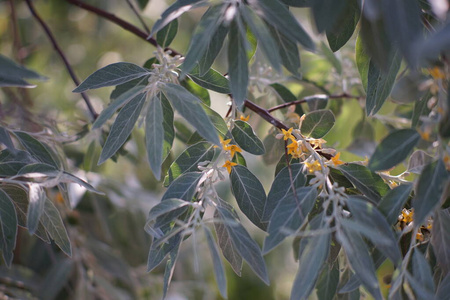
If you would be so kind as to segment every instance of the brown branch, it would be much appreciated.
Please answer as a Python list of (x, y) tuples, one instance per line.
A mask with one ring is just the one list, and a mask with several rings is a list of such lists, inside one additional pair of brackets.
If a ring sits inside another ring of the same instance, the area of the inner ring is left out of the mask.
[[(62, 60), (69, 74), (76, 86), (80, 85), (80, 82), (74, 72), (67, 59), (65, 55), (59, 46), (54, 36), (51, 31), (47, 25), (37, 13), (31, 0), (25, 0), (26, 3), (31, 13), (41, 26), (50, 40), (53, 47), (58, 54)], [(96, 119), (98, 115), (92, 105), (88, 97), (85, 93), (80, 93), (85, 102), (91, 115), (94, 120)]]
[(318, 98), (339, 99), (343, 98), (352, 99), (358, 99), (361, 97), (359, 96), (352, 95), (345, 93), (341, 93), (343, 94), (335, 95), (327, 95), (321, 94), (308, 96), (301, 99), (281, 104), (268, 109), (268, 112), (270, 112), (284, 108), (294, 105), (302, 104), (307, 102)]
[[(85, 3), (81, 1), (75, 0), (66, 0), (67, 2), (77, 6), (85, 10), (89, 11), (110, 21), (128, 31), (139, 37), (144, 40), (156, 47), (159, 46), (155, 39), (151, 37), (149, 38), (147, 33), (146, 33), (140, 29), (124, 20), (119, 18), (113, 14), (112, 14), (94, 6)], [(165, 50), (171, 50), (171, 56), (181, 55), (182, 54), (170, 48), (166, 48)]]

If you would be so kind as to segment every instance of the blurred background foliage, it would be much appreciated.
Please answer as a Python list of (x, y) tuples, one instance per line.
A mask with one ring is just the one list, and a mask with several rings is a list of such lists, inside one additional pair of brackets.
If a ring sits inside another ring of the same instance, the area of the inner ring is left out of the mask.
[[(90, 117), (80, 95), (72, 93), (75, 86), (44, 32), (32, 17), (24, 1), (0, 0), (0, 53), (47, 77), (48, 81), (38, 82), (36, 88), (23, 90), (5, 88), (0, 90), (1, 120), (13, 127), (36, 132), (43, 130), (42, 123), (60, 133), (56, 138), (69, 160), (69, 168), (104, 192), (106, 196), (88, 193), (72, 185), (71, 196), (78, 205), (73, 210), (64, 205), (60, 194), (55, 190), (51, 197), (61, 211), (72, 242), (73, 256), (70, 260), (54, 246), (43, 242), (23, 229), (19, 231), (12, 269), (0, 266), (0, 294), (27, 299), (157, 299), (161, 297), (164, 268), (160, 267), (150, 274), (145, 271), (150, 240), (143, 230), (147, 212), (159, 201), (163, 188), (161, 183), (156, 181), (149, 169), (145, 153), (143, 130), (138, 128), (133, 131), (134, 138), (127, 143), (119, 157), (100, 166), (95, 166), (101, 149), (97, 142), (99, 131), (87, 132)], [(153, 55), (155, 47), (111, 23), (64, 1), (54, 0), (34, 0), (36, 9), (49, 26), (79, 78), (85, 78), (96, 70), (109, 64), (124, 61), (142, 65)], [(290, 78), (284, 81), (298, 99), (325, 90), (338, 93), (344, 89), (355, 95), (364, 95), (354, 58), (356, 38), (352, 38), (346, 46), (334, 54), (325, 46), (312, 53), (301, 52), (303, 81)], [(242, 278), (238, 278), (227, 265), (229, 299), (289, 299), (291, 281), (297, 269), (289, 242), (283, 244), (265, 257), (271, 274), (271, 286), (267, 287), (244, 266)], [(387, 134), (388, 128), (374, 117), (363, 129), (360, 122), (367, 121), (358, 99), (340, 99), (330, 101), (329, 108), (339, 113), (334, 128), (324, 137), (330, 146), (344, 150), (340, 159), (346, 161), (363, 160), (372, 153), (357, 142), (356, 137), (372, 136), (377, 141)], [(214, 283), (212, 267), (205, 240), (195, 241), (191, 239), (183, 244), (168, 299), (221, 299)], [(205, 10), (197, 9), (181, 16), (178, 34), (171, 47), (185, 54), (195, 25)], [(90, 4), (112, 13), (145, 30), (125, 0), (91, 0)], [(246, 156), (247, 161), (267, 189), (274, 178), (274, 166), (280, 155), (269, 154), (263, 159), (273, 165), (268, 167), (261, 163), (261, 158)], [(144, 22), (150, 28), (172, 1), (154, 0), (147, 3), (142, 11)], [(291, 8), (318, 45), (327, 39), (316, 32), (308, 8)], [(107, 105), (112, 89), (99, 89), (88, 93), (98, 113)], [(379, 114), (393, 116), (392, 110), (411, 112), (414, 103), (400, 104), (386, 103)], [(272, 128), (257, 116), (250, 116), (250, 121), (260, 136), (265, 137)], [(227, 112), (226, 97), (211, 92), (212, 107), (223, 115)], [(257, 54), (250, 74), (257, 78), (259, 66), (264, 66), (262, 55)], [(214, 66), (219, 72), (226, 73), (222, 52)], [(166, 166), (180, 153), (182, 144), (178, 142), (168, 160)], [(229, 183), (223, 183), (218, 189), (224, 197), (230, 196)], [(387, 265), (379, 270), (381, 285), (386, 289), (382, 279), (391, 268)], [(261, 91), (260, 97), (267, 97), (263, 103), (276, 104), (273, 95), (269, 97)], [(405, 167), (401, 166), (392, 174), (403, 172)], [(261, 243), (263, 238), (260, 231), (255, 230), (258, 237)], [(247, 221), (246, 228), (256, 228)], [(275, 116), (284, 118), (284, 114), (277, 112)]]

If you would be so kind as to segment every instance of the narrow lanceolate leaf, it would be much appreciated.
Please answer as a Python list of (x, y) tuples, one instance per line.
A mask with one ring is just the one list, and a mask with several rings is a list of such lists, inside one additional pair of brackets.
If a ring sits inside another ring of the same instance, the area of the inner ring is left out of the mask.
[(226, 220), (224, 220), (216, 209), (214, 216), (217, 220), (214, 224), (214, 226), (216, 233), (220, 249), (221, 249), (222, 253), (225, 258), (229, 263), (235, 273), (239, 276), (241, 276), (242, 262), (242, 258), (236, 248), (233, 244), (231, 238), (225, 225)]
[(326, 265), (323, 269), (322, 273), (319, 278), (318, 282), (316, 286), (316, 292), (319, 300), (332, 300), (336, 294), (337, 288), (339, 281), (340, 273), (338, 268), (338, 264), (333, 264), (330, 268)]
[(161, 102), (160, 94), (155, 96), (150, 99), (145, 121), (145, 134), (147, 153), (148, 160), (151, 168), (156, 179), (159, 180), (161, 176), (161, 167), (163, 160), (164, 129), (163, 124), (163, 111)]
[(18, 224), (16, 212), (11, 198), (0, 188), (0, 242), (1, 240), (0, 246), (5, 264), (10, 267), (12, 262), (13, 256), (13, 251), (15, 247), (16, 243), (17, 225)]
[(27, 214), (27, 227), (31, 235), (35, 233), (39, 224), (40, 217), (44, 211), (45, 202), (46, 200), (46, 196), (45, 192), (43, 188), (37, 184), (31, 183), (33, 184), (29, 184), (29, 189), (28, 193), (29, 197), (29, 204)]
[(167, 83), (161, 86), (161, 90), (177, 111), (199, 132), (202, 137), (215, 144), (220, 146), (220, 142), (217, 134), (215, 131), (209, 130), (214, 127), (201, 105), (201, 101), (181, 86), (171, 83)]
[(287, 237), (295, 233), (304, 223), (307, 219), (307, 216), (311, 210), (317, 197), (317, 190), (312, 187), (302, 187), (296, 190), (295, 194), (291, 191), (283, 198), (279, 200), (279, 203), (273, 212), (268, 228), (269, 237), (268, 235), (264, 242), (263, 253), (267, 253), (282, 242)]
[(15, 131), (14, 133), (24, 147), (33, 157), (42, 162), (53, 166), (59, 168), (61, 164), (57, 158), (56, 154), (46, 145), (42, 143), (28, 134), (24, 132), (19, 131)]
[(207, 240), (208, 246), (212, 257), (215, 277), (221, 296), (226, 299), (227, 297), (227, 283), (226, 279), (225, 270), (216, 244), (212, 235), (211, 231), (208, 227), (204, 227), (205, 233)]
[(374, 154), (372, 156), (369, 161), (368, 167), (373, 171), (387, 170), (395, 166), (399, 163), (403, 161), (411, 152), (414, 147), (420, 139), (420, 135), (416, 130), (410, 129), (400, 129), (402, 130), (397, 130), (391, 133), (385, 138), (381, 142), (377, 147)]
[(447, 273), (447, 274), (440, 282), (435, 295), (435, 299), (445, 299), (450, 293), (450, 273)]
[[(274, 210), (280, 201), (289, 194), (292, 190), (292, 185), (293, 185), (295, 189), (302, 187), (306, 184), (306, 176), (302, 173), (303, 165), (301, 164), (291, 164), (289, 169), (288, 167), (284, 167), (276, 176), (273, 182), (270, 190), (268, 194), (266, 204), (265, 202), (264, 209), (262, 219), (263, 222), (268, 222), (271, 218)], [(292, 184), (291, 183), (291, 179), (290, 172), (292, 175)]]
[(240, 8), (241, 15), (246, 23), (249, 27), (256, 37), (263, 52), (272, 66), (278, 71), (281, 71), (281, 58), (279, 54), (278, 46), (272, 36), (267, 26), (259, 16), (257, 15), (245, 5), (241, 5)]
[(169, 46), (175, 37), (177, 33), (178, 29), (178, 21), (176, 18), (159, 31), (157, 32), (156, 36), (156, 40), (159, 46), (163, 48), (165, 48)]
[(200, 68), (197, 66), (191, 70), (187, 75), (196, 83), (202, 87), (206, 89), (212, 90), (219, 93), (229, 94), (230, 92), (229, 85), (229, 81), (222, 75), (214, 69), (208, 69), (205, 73), (201, 74), (200, 72)]
[(339, 14), (337, 22), (338, 26), (334, 26), (326, 30), (326, 34), (329, 45), (332, 51), (335, 52), (345, 45), (352, 36), (357, 24), (360, 17), (360, 10), (358, 0), (350, 0), (346, 2), (346, 6)]
[(310, 136), (314, 138), (320, 138), (324, 136), (334, 126), (335, 120), (334, 114), (329, 110), (317, 110), (307, 114), (302, 124), (301, 130), (304, 135)]
[(92, 128), (93, 130), (101, 127), (107, 120), (111, 118), (114, 113), (120, 108), (128, 103), (128, 102), (133, 101), (138, 98), (142, 97), (141, 93), (144, 87), (145, 86), (139, 85), (134, 87), (121, 94), (111, 102), (107, 108), (103, 110), (95, 121)]
[(163, 114), (164, 141), (163, 144), (163, 161), (169, 156), (175, 136), (174, 123), (174, 113), (170, 103), (164, 95), (165, 94), (160, 94), (161, 96), (160, 98), (162, 106)]
[(330, 237), (329, 232), (315, 236), (309, 237), (306, 245), (301, 253), (299, 260), (299, 268), (295, 277), (291, 293), (290, 300), (307, 300), (315, 285), (321, 270), (323, 264), (328, 256), (329, 251)]
[(177, 258), (178, 257), (179, 245), (178, 245), (170, 252), (168, 261), (167, 261), (164, 275), (163, 280), (163, 299), (165, 299), (173, 274), (174, 271)]
[(373, 61), (370, 62), (368, 73), (367, 86), (366, 109), (366, 115), (373, 115), (377, 113), (384, 103), (387, 98), (390, 94), (392, 89), (395, 82), (396, 77), (400, 67), (401, 62), (401, 58), (400, 54), (396, 52), (388, 66), (388, 70), (384, 72), (377, 67)]
[(361, 35), (358, 35), (357, 37), (355, 50), (356, 62), (358, 70), (364, 90), (365, 90), (367, 94), (368, 76), (368, 75), (370, 63), (370, 57), (367, 50), (366, 51), (365, 46)]
[(447, 273), (449, 274), (450, 268), (450, 213), (446, 210), (438, 210), (435, 215), (433, 220), (433, 224), (431, 236), (431, 242), (438, 264), (443, 271), (444, 274)]
[(149, 252), (147, 263), (147, 272), (151, 271), (161, 263), (168, 253), (179, 246), (181, 242), (181, 236), (179, 235), (175, 235), (175, 236), (167, 240), (166, 243), (162, 243), (156, 246), (155, 245), (155, 241), (153, 242)]
[(166, 186), (170, 185), (173, 181), (181, 175), (188, 172), (192, 172), (199, 171), (198, 167), (199, 163), (212, 160), (214, 156), (214, 150), (211, 144), (207, 142), (200, 142), (187, 148), (170, 166), (166, 178), (165, 176), (164, 185)]
[(442, 194), (448, 182), (449, 177), (444, 164), (440, 159), (424, 168), (422, 173), (419, 178), (415, 196), (412, 203), (414, 210), (414, 220), (415, 226), (420, 226), (436, 207), (443, 196)]
[(50, 236), (58, 247), (66, 254), (71, 257), (72, 251), (70, 240), (60, 215), (57, 209), (51, 201), (47, 198), (45, 202), (44, 211), (41, 217), (42, 224), (47, 231)]
[(15, 149), (14, 145), (12, 141), (9, 133), (4, 127), (0, 126), (0, 143), (4, 144), (11, 152), (15, 151)]
[(256, 176), (251, 173), (246, 167), (238, 165), (233, 167), (230, 176), (232, 191), (242, 212), (257, 226), (263, 230), (267, 229), (266, 228), (262, 221), (262, 217), (266, 200), (266, 195), (263, 186)]
[[(225, 221), (223, 225), (227, 232), (233, 245), (241, 257), (247, 262), (250, 267), (256, 274), (260, 278), (269, 286), (269, 280), (265, 263), (258, 245), (251, 237), (242, 225), (236, 219), (230, 211), (222, 207), (218, 207), (217, 210), (221, 217)], [(231, 225), (227, 222), (235, 222)]]
[(315, 47), (313, 41), (297, 21), (293, 15), (284, 4), (281, 3), (277, 0), (261, 0), (259, 1), (253, 0), (247, 1), (257, 14), (270, 24), (276, 28), (292, 41), (297, 41), (306, 48), (313, 51)]
[(247, 94), (248, 78), (249, 77), (248, 70), (248, 66), (246, 50), (245, 45), (245, 38), (241, 34), (237, 24), (234, 20), (231, 24), (229, 36), (228, 55), (228, 74), (230, 81), (230, 87), (231, 93), (236, 104), (239, 108), (243, 104)]
[(171, 199), (166, 199), (162, 201), (155, 206), (151, 209), (147, 218), (147, 222), (157, 220), (155, 219), (169, 212), (182, 207), (189, 205), (189, 202), (179, 199), (173, 198)]
[(374, 266), (366, 245), (360, 234), (339, 226), (336, 237), (344, 249), (348, 260), (352, 268), (355, 272), (360, 280), (366, 288), (376, 300), (381, 300), (383, 298), (379, 289), (379, 285)]
[(199, 62), (199, 74), (204, 75), (210, 69), (213, 64), (223, 45), (225, 38), (228, 33), (228, 27), (221, 24), (216, 31), (207, 47), (205, 52), (203, 56)]
[(378, 203), (381, 197), (385, 195), (389, 191), (389, 187), (378, 174), (370, 171), (367, 167), (357, 164), (350, 164), (346, 165), (342, 165), (338, 168), (348, 180), (361, 192), (370, 199), (376, 203)]
[(270, 28), (272, 36), (279, 48), (278, 48), (282, 63), (285, 68), (291, 72), (294, 76), (300, 76), (299, 70), (301, 65), (300, 60), (299, 51), (296, 43), (292, 41), (279, 31), (271, 26)]
[(161, 200), (162, 201), (166, 199), (174, 198), (181, 199), (187, 201), (191, 201), (196, 192), (197, 188), (198, 181), (199, 181), (202, 174), (201, 172), (191, 172), (180, 175), (169, 187), (163, 196)]
[(388, 191), (388, 192), (381, 200), (378, 204), (378, 208), (381, 212), (386, 218), (388, 224), (393, 225), (397, 222), (399, 216), (404, 205), (408, 199), (412, 190), (413, 186), (412, 184), (403, 184), (393, 189)]
[(150, 74), (148, 70), (137, 65), (131, 63), (119, 62), (107, 66), (96, 71), (92, 74), (77, 87), (73, 92), (80, 93), (90, 89), (95, 89), (108, 86), (115, 86)]
[(194, 32), (193, 36), (191, 39), (190, 45), (183, 64), (181, 67), (182, 71), (181, 77), (190, 72), (199, 61), (204, 54), (206, 49), (210, 42), (214, 34), (222, 22), (223, 18), (223, 14), (226, 6), (224, 5), (217, 5), (209, 8), (206, 12), (202, 17)]
[(261, 155), (265, 153), (265, 148), (262, 142), (255, 133), (250, 125), (246, 121), (236, 120), (235, 125), (232, 130), (232, 134), (235, 142), (244, 150), (252, 154), (257, 155)]
[(420, 251), (420, 250), (416, 248), (413, 254), (413, 258), (412, 262), (413, 266), (413, 272), (414, 276), (424, 289), (431, 294), (434, 294), (435, 288), (433, 278), (433, 274), (430, 266), (424, 256)]
[(99, 165), (115, 154), (126, 141), (129, 135), (130, 135), (139, 116), (146, 99), (146, 94), (141, 94), (135, 98), (123, 107), (119, 113), (113, 125), (101, 152), (98, 164)]
[[(396, 265), (401, 264), (402, 256), (398, 246), (396, 237), (392, 231), (390, 225), (376, 207), (362, 197), (353, 196), (347, 199), (347, 203), (351, 213), (352, 213), (352, 218), (350, 218), (356, 222), (357, 228), (361, 229), (361, 233), (367, 237), (378, 249)], [(370, 231), (369, 235), (365, 233)], [(364, 228), (370, 229), (365, 231)]]

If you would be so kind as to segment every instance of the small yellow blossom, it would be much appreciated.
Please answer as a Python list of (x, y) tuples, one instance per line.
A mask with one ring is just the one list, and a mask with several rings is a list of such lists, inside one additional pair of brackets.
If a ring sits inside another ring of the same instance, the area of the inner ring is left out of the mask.
[(337, 166), (343, 164), (344, 164), (344, 162), (340, 160), (339, 161), (340, 156), (340, 152), (338, 152), (335, 156), (331, 158), (331, 160), (335, 166)]
[(431, 231), (433, 225), (432, 221), (429, 220), (427, 224), (426, 229), (429, 229), (427, 230)]
[(227, 169), (228, 173), (232, 173), (231, 172), (232, 167), (237, 165), (237, 163), (232, 162), (228, 160), (227, 160), (224, 165), (221, 166), (224, 167)]
[(417, 232), (416, 236), (416, 240), (421, 241), (425, 240), (424, 239), (424, 237), (422, 233), (421, 232)]
[(296, 152), (298, 149), (298, 145), (297, 141), (293, 141), (286, 147), (287, 149), (287, 153), (290, 154), (296, 153)]
[(249, 119), (250, 115), (246, 116), (245, 115), (241, 115), (240, 118), (240, 120), (247, 122)]
[(312, 145), (314, 149), (322, 149), (322, 145), (326, 143), (326, 140), (325, 140), (321, 138), (319, 139), (313, 139), (309, 140), (310, 144)]
[(227, 148), (227, 146), (231, 141), (231, 139), (223, 140), (223, 138), (219, 136), (220, 142), (222, 146), (222, 148), (226, 150), (225, 148)]
[(408, 224), (409, 222), (410, 224), (413, 220), (413, 216), (414, 214), (413, 210), (411, 210), (403, 209), (401, 213), (401, 221), (402, 221)]
[(428, 141), (430, 141), (430, 130), (428, 129), (426, 129), (423, 131), (419, 129), (418, 128), (418, 132), (423, 140)]
[(235, 145), (230, 145), (225, 148), (224, 149), (228, 151), (230, 151), (231, 158), (232, 157), (234, 157), (235, 153), (238, 152), (242, 152), (241, 148), (239, 146)]
[(292, 127), (290, 128), (286, 131), (285, 129), (280, 129), (282, 130), (283, 138), (285, 141), (289, 139), (293, 140), (294, 142), (295, 138), (292, 134), (293, 129)]
[(435, 79), (445, 79), (445, 74), (440, 68), (436, 67), (435, 67), (431, 69), (429, 69), (429, 71), (430, 75)]
[(315, 161), (311, 163), (306, 162), (304, 163), (307, 168), (309, 173), (315, 173), (313, 172), (322, 170), (322, 167), (319, 161)]

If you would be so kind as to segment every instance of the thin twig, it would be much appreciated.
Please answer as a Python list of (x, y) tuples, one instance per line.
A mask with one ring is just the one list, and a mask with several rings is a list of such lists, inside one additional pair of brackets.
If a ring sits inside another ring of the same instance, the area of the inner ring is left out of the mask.
[[(130, 32), (153, 45), (153, 46), (157, 47), (159, 46), (155, 39), (151, 37), (147, 37), (149, 35), (140, 29), (124, 20), (119, 18), (113, 14), (112, 14), (94, 6), (85, 3), (81, 1), (75, 0), (66, 0), (67, 2), (77, 6), (85, 10), (89, 11), (110, 21)], [(182, 54), (171, 48), (167, 48), (164, 50), (169, 50), (171, 51), (170, 55), (173, 56), (180, 55)]]
[(132, 0), (126, 0), (130, 8), (136, 16), (147, 33), (148, 34), (150, 34), (150, 31), (148, 27), (144, 21), (142, 17), (134, 5), (131, 1)]
[(352, 99), (357, 99), (361, 98), (360, 96), (352, 95), (345, 93), (337, 95), (330, 95), (330, 96), (322, 94), (313, 95), (305, 97), (301, 99), (281, 104), (268, 109), (269, 112), (271, 112), (294, 105), (302, 104), (307, 102), (318, 98), (339, 99), (343, 98)]
[[(80, 83), (68, 61), (65, 55), (59, 46), (54, 36), (49, 28), (45, 22), (41, 18), (37, 13), (31, 0), (25, 0), (26, 3), (31, 13), (41, 26), (50, 40), (55, 50), (63, 61), (64, 64), (69, 74), (76, 86), (78, 86)], [(92, 105), (88, 97), (85, 93), (80, 93), (85, 102), (91, 115), (94, 120), (96, 119), (98, 115)]]

